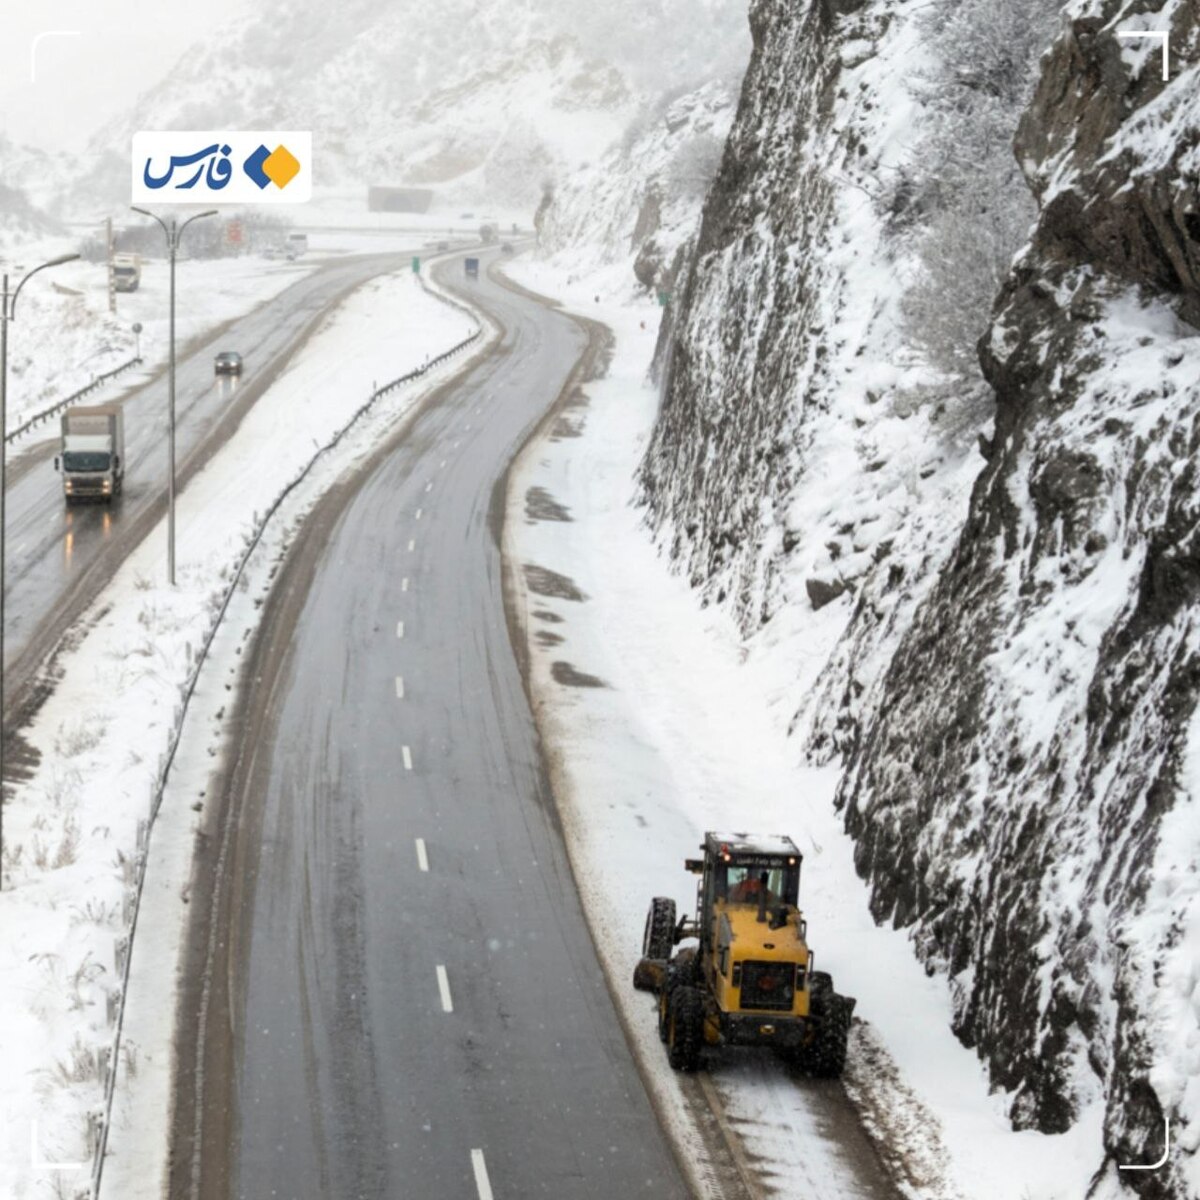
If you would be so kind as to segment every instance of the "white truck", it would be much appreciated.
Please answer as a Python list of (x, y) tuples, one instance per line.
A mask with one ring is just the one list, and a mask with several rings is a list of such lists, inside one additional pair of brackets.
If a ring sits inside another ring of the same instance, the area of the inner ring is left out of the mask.
[(62, 416), (62, 438), (61, 457), (55, 459), (55, 470), (61, 470), (65, 500), (68, 505), (77, 499), (101, 499), (109, 502), (122, 491), (124, 467), (123, 412), (119, 406), (93, 406), (69, 408)]
[(138, 254), (114, 254), (112, 261), (113, 288), (118, 292), (133, 292), (137, 290), (140, 283), (141, 260)]

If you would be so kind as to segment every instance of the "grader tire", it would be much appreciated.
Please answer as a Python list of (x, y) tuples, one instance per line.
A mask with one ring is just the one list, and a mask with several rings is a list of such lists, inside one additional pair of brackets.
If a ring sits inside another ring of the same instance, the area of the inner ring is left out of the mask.
[(669, 1065), (675, 1070), (693, 1072), (698, 1069), (703, 1045), (704, 1004), (701, 989), (684, 985), (674, 989), (669, 999), (667, 1048)]
[(681, 951), (665, 965), (662, 982), (658, 992), (658, 1028), (660, 1039), (665, 1043), (668, 1039), (669, 1016), (671, 995), (680, 986), (694, 986), (697, 981), (696, 961), (698, 956), (695, 948), (689, 947)]
[(642, 956), (647, 959), (666, 960), (670, 958), (675, 944), (676, 906), (672, 898), (657, 897), (652, 900), (645, 925)]
[(822, 1004), (815, 1037), (807, 1048), (805, 1065), (812, 1074), (821, 1078), (840, 1078), (845, 1068), (851, 1020), (855, 1001), (832, 992)]

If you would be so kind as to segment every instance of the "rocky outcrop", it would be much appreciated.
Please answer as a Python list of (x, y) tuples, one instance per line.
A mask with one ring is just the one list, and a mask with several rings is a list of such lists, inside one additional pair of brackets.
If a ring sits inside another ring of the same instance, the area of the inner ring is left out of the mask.
[(677, 286), (698, 226), (703, 197), (715, 173), (733, 115), (734, 82), (717, 79), (697, 89), (663, 96), (641, 109), (620, 141), (597, 161), (564, 181), (540, 212), (539, 241), (544, 254), (564, 252), (574, 273), (622, 262), (630, 262), (636, 282), (647, 291), (670, 291)]
[[(1015, 1092), (1011, 1115), (1019, 1126), (1062, 1131), (1096, 1100), (1104, 1102), (1104, 1162), (1097, 1161), (1096, 1194), (1132, 1187), (1148, 1198), (1197, 1195), (1200, 1052), (1198, 819), (1200, 658), (1200, 217), (1196, 48), (1200, 5), (1094, 0), (1073, 4), (1017, 138), (1016, 151), (1041, 208), (1036, 233), (1001, 294), (980, 355), (997, 400), (996, 429), (958, 542), (887, 671), (879, 701), (852, 756), (840, 796), (877, 917), (913, 927), (919, 952), (955, 978), (957, 1032), (987, 1060), (996, 1083)], [(1161, 80), (1157, 42), (1132, 47), (1116, 31), (1168, 27), (1175, 56), (1171, 81)], [(1176, 1151), (1165, 1169), (1117, 1178), (1115, 1164), (1157, 1159), (1166, 1116), (1176, 1131)]]
[[(922, 218), (882, 182), (920, 168), (894, 151), (915, 124), (898, 77), (919, 75), (925, 46), (912, 32), (916, 7), (882, 0), (753, 3), (751, 11), (755, 50), (685, 288), (677, 290), (662, 409), (639, 479), (654, 528), (695, 587), (736, 614), (751, 649), (790, 654), (804, 699), (795, 726), (813, 755), (847, 760), (839, 798), (877, 918), (910, 929), (919, 956), (949, 979), (957, 1033), (986, 1063), (1016, 1125), (1054, 1133), (1103, 1111), (1093, 1195), (1200, 1196), (1200, 874), (1200, 714), (1200, 504), (1196, 480), (1200, 438), (1200, 132), (1197, 0), (1073, 0), (1016, 138), (1016, 153), (1039, 208), (1033, 238), (1004, 285), (979, 354), (996, 402), (995, 421), (946, 425), (943, 403), (910, 404), (916, 369), (895, 311), (909, 265), (903, 227)], [(1161, 81), (1157, 43), (1115, 36), (1170, 26), (1173, 78)], [(1163, 1171), (1117, 1174), (1116, 1164), (1154, 1161), (1171, 1118), (1175, 1155)], [(798, 607), (807, 613), (803, 654), (775, 630)]]

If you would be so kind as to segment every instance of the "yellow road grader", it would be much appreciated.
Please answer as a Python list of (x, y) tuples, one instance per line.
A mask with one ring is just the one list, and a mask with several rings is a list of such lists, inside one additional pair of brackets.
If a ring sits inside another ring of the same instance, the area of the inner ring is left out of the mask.
[[(845, 1065), (850, 1024), (856, 1000), (836, 993), (830, 974), (814, 970), (814, 956), (807, 942), (807, 925), (797, 904), (802, 856), (790, 837), (706, 833), (702, 858), (685, 860), (686, 869), (699, 876), (696, 916), (676, 919), (676, 904), (671, 898), (657, 897), (652, 901), (645, 926), (643, 956), (634, 973), (634, 986), (657, 993), (659, 1030), (673, 1069), (696, 1071), (706, 1045), (771, 1045), (807, 1072), (822, 1077), (839, 1077)], [(695, 940), (676, 952), (674, 947)]]

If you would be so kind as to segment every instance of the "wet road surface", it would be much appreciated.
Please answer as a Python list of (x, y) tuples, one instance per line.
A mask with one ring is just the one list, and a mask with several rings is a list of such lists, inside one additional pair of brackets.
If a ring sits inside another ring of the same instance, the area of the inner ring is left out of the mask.
[(684, 1197), (687, 1193), (632, 1061), (584, 922), (539, 756), (537, 739), (505, 620), (498, 536), (504, 472), (515, 450), (560, 392), (584, 348), (585, 336), (571, 320), (484, 279), (473, 287), (506, 329), (501, 345), (415, 420), (410, 431), (350, 496), (314, 556), (312, 579), (293, 602), (280, 663), (258, 680), (241, 733), (252, 761), (237, 786), (257, 845), (241, 878), (240, 945), (231, 979), (234, 1056), (230, 1097), (207, 1100), (228, 1119), (233, 1196), (311, 1198)]

